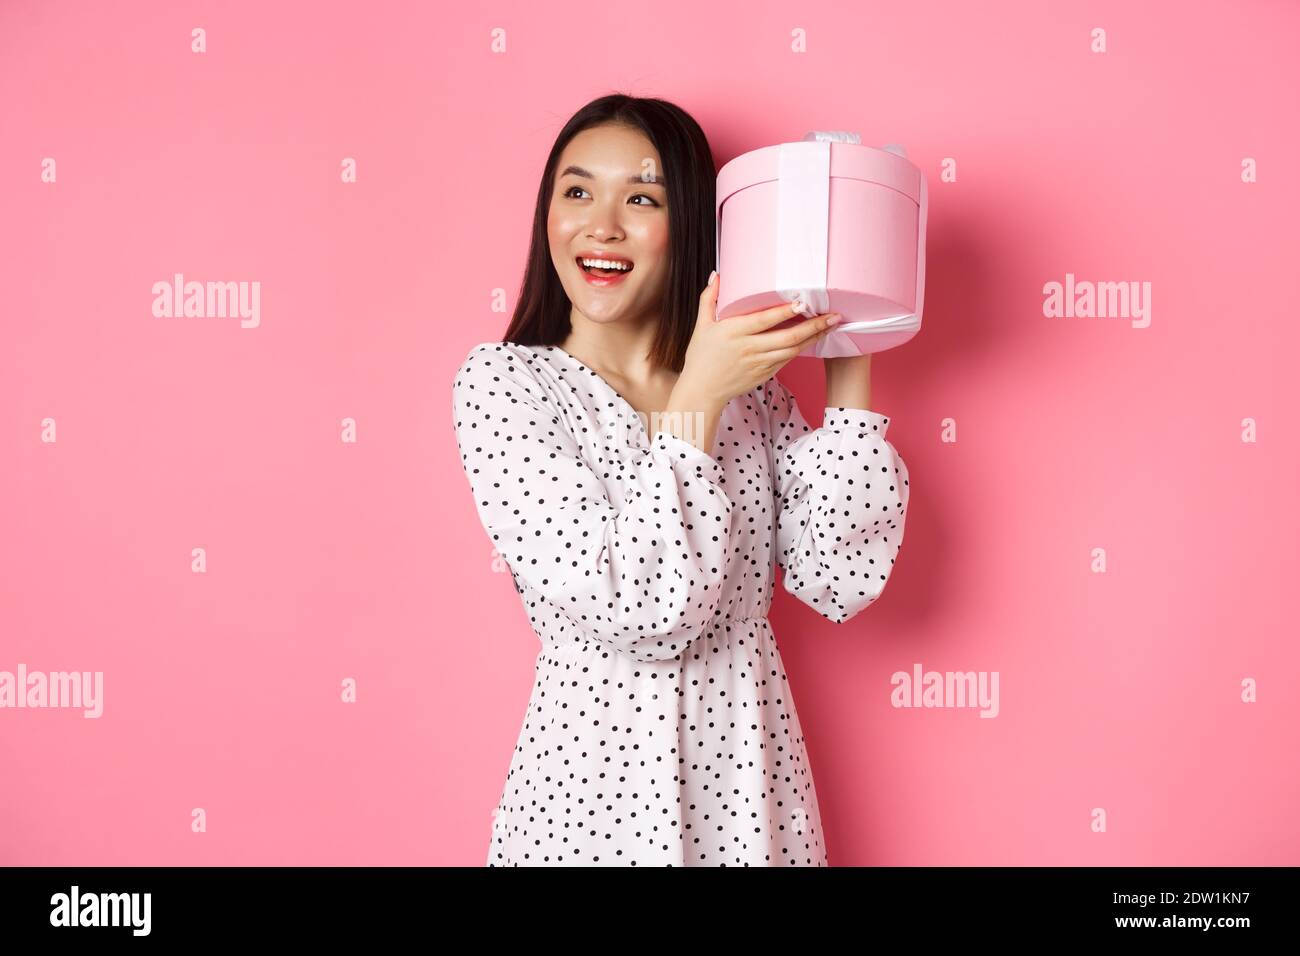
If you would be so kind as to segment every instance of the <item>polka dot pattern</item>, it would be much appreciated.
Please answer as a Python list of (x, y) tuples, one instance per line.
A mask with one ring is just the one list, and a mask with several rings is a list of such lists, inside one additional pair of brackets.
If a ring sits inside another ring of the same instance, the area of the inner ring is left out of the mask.
[(774, 593), (774, 562), (784, 570), (784, 588), (831, 621), (845, 622), (881, 595), (901, 543), (908, 492), (907, 467), (884, 437), (889, 419), (869, 410), (827, 407), (822, 428), (810, 429), (789, 390), (775, 378), (728, 403), (719, 422), (712, 456), (661, 428), (648, 436), (644, 421), (600, 375), (558, 347), (489, 342), (473, 347), (455, 374), (452, 405), (458, 445), (479, 518), (510, 572), (541, 647), (533, 689), (496, 813), (486, 863), (490, 866), (825, 866), (827, 859), (811, 766), (768, 613)]

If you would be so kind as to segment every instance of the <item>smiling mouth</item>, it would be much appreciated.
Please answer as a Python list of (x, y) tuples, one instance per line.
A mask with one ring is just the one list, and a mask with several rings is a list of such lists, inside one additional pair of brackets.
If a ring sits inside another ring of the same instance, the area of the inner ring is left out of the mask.
[(615, 268), (609, 269), (585, 265), (583, 261), (584, 257), (575, 257), (575, 261), (581, 270), (590, 275), (601, 277), (609, 277), (625, 275), (631, 272), (634, 268), (634, 264), (630, 262), (625, 262), (626, 268)]

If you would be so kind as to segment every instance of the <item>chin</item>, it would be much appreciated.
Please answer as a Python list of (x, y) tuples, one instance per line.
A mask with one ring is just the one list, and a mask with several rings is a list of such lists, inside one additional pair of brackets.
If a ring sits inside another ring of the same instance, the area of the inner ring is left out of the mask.
[(620, 309), (611, 314), (590, 310), (584, 307), (586, 303), (581, 300), (570, 300), (573, 307), (585, 318), (589, 321), (600, 324), (607, 324), (619, 321), (625, 317), (625, 311)]

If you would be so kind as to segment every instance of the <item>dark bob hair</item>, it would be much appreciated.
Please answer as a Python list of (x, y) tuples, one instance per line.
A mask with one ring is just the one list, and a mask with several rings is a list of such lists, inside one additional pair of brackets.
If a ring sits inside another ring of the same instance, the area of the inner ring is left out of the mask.
[(659, 153), (668, 196), (669, 222), (669, 265), (663, 315), (651, 348), (651, 360), (680, 373), (698, 313), (700, 296), (716, 263), (715, 218), (716, 172), (708, 142), (699, 124), (680, 107), (660, 99), (611, 94), (593, 100), (577, 112), (560, 131), (548, 157), (538, 192), (526, 269), (517, 303), (503, 341), (523, 345), (558, 345), (569, 335), (571, 304), (550, 257), (547, 224), (559, 159), (566, 145), (578, 132), (608, 123), (640, 129)]

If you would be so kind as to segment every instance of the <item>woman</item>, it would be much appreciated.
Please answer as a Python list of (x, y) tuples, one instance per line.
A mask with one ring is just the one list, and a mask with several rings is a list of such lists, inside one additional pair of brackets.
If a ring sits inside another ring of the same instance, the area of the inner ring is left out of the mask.
[(714, 229), (715, 172), (707, 139), (694, 119), (665, 101), (610, 95), (589, 103), (562, 129), (545, 166), (520, 302), (502, 341), (475, 345), (456, 372), (453, 390), (457, 440), (480, 519), (510, 571), (541, 644), (534, 686), (494, 822), (487, 865), (826, 865), (826, 847), (805, 743), (768, 616), (774, 592), (773, 559), (783, 567), (785, 589), (832, 621), (845, 622), (877, 598), (888, 580), (902, 537), (908, 490), (907, 468), (884, 436), (889, 419), (869, 409), (869, 356), (826, 359), (827, 403), (823, 427), (812, 431), (775, 372), (831, 328), (834, 315), (797, 321), (789, 304), (717, 322)]

